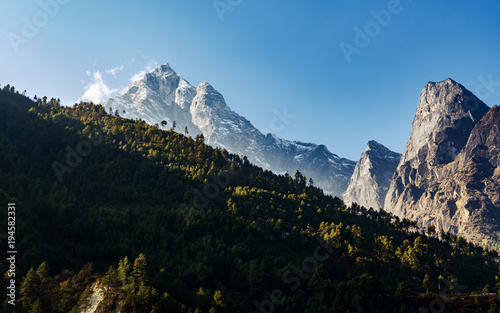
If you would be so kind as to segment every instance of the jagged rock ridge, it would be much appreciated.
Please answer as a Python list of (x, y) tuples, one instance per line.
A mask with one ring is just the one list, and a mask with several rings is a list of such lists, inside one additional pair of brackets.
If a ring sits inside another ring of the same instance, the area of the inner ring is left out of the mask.
[(230, 109), (226, 104), (223, 96), (209, 84), (203, 81), (196, 89), (174, 71), (169, 65), (165, 64), (147, 74), (141, 79), (134, 82), (126, 90), (104, 103), (106, 110), (118, 111), (121, 116), (134, 119), (142, 119), (151, 125), (158, 124), (161, 128), (161, 121), (167, 121), (167, 130), (176, 122), (176, 131), (184, 132), (187, 127), (190, 136), (203, 134), (207, 144), (223, 148), (230, 152), (245, 155), (254, 164), (281, 174), (288, 173), (293, 176), (298, 168), (306, 177), (313, 179), (315, 184), (320, 187), (326, 192), (339, 197), (345, 190), (349, 179), (354, 169), (355, 162), (340, 157), (330, 152), (325, 146), (281, 139), (272, 134), (264, 135), (247, 120)]
[(405, 217), (417, 221), (419, 226), (426, 227), (432, 224), (438, 228), (458, 234), (469, 240), (487, 247), (500, 247), (500, 237), (499, 229), (500, 223), (499, 183), (500, 169), (498, 159), (500, 128), (500, 111), (497, 106), (491, 109), (461, 85), (450, 79), (437, 83), (429, 82), (422, 92), (413, 124), (412, 133), (392, 181), (385, 200), (385, 209), (401, 217)]
[(384, 200), (390, 185), (392, 177), (400, 161), (401, 154), (392, 151), (376, 141), (369, 141), (366, 148), (356, 165), (354, 172), (349, 181), (349, 184), (346, 191), (343, 195), (344, 202), (348, 205), (356, 203), (367, 208), (372, 208), (376, 209), (383, 208), (384, 204)]

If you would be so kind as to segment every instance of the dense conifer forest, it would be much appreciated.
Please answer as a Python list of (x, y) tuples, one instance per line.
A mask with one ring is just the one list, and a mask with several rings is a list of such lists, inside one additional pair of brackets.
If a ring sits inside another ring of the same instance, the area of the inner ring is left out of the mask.
[[(0, 90), (0, 204), (16, 203), (16, 306), (11, 306), (5, 296), (9, 281), (9, 264), (6, 260), (6, 237), (2, 237), (0, 269), (4, 274), (2, 312), (81, 312), (98, 290), (103, 292), (98, 312), (173, 312), (423, 312), (499, 312), (500, 299), (495, 294), (500, 284), (498, 253), (467, 242), (462, 238), (433, 227), (419, 230), (414, 222), (396, 217), (381, 210), (356, 206), (346, 207), (340, 199), (326, 195), (299, 172), (277, 175), (250, 164), (247, 158), (205, 145), (203, 136), (193, 138), (140, 121), (121, 118), (118, 112), (106, 112), (101, 105), (81, 102), (71, 107), (62, 107), (58, 99), (38, 98), (30, 99), (8, 85)], [(7, 212), (3, 209), (0, 232), (7, 233)]]

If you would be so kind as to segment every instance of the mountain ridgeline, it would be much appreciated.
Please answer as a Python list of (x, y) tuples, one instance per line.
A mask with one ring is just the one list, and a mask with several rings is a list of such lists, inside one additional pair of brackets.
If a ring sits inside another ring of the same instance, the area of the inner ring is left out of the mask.
[(440, 229), (454, 233), (483, 246), (500, 248), (500, 171), (499, 160), (500, 116), (498, 107), (490, 108), (465, 88), (451, 79), (437, 83), (429, 82), (422, 92), (413, 124), (411, 135), (390, 186), (385, 202), (385, 209), (395, 215), (417, 221), (418, 225), (425, 228), (432, 225)]
[[(251, 163), (276, 173), (294, 173), (297, 169), (327, 193), (344, 199), (347, 204), (356, 203), (360, 205), (377, 209), (382, 208), (400, 217), (418, 221), (419, 227), (426, 228), (431, 225), (462, 236), (477, 243), (490, 247), (500, 248), (499, 192), (496, 168), (496, 150), (498, 146), (492, 141), (488, 141), (487, 152), (475, 153), (481, 151), (476, 145), (472, 150), (467, 144), (475, 126), (490, 108), (464, 87), (450, 79), (437, 83), (430, 82), (422, 91), (412, 128), (412, 133), (402, 156), (373, 141), (368, 143), (367, 149), (356, 163), (333, 154), (324, 146), (280, 139), (273, 134), (263, 135), (247, 120), (228, 108), (222, 95), (206, 82), (194, 88), (168, 65), (161, 66), (134, 83), (125, 91), (104, 103), (107, 111), (112, 110), (125, 117), (141, 119), (152, 125), (165, 121), (167, 125), (175, 125), (180, 133), (188, 129), (193, 135), (203, 134), (207, 144), (225, 149), (229, 152), (247, 156)], [(484, 127), (473, 132), (480, 137), (482, 132), (490, 130)], [(455, 172), (463, 172), (458, 177)]]
[(496, 249), (500, 248), (500, 186), (498, 158), (500, 147), (498, 140), (500, 136), (498, 107), (490, 108), (464, 87), (449, 78), (439, 83), (430, 82), (423, 88), (413, 123), (411, 135), (402, 156), (392, 152), (376, 142), (369, 142), (365, 151), (358, 162), (343, 197), (347, 204), (354, 203), (368, 207), (382, 208), (400, 217), (416, 221), (418, 226), (424, 229), (431, 227), (457, 234), (477, 244)]
[(376, 141), (369, 141), (365, 150), (357, 163), (353, 174), (349, 181), (349, 184), (346, 191), (342, 196), (346, 204), (356, 203), (367, 208), (374, 208), (378, 209), (384, 207), (384, 201), (390, 185), (392, 177), (400, 161), (401, 155), (388, 149)]
[(247, 120), (230, 109), (226, 104), (222, 95), (213, 88), (209, 83), (203, 82), (196, 88), (175, 72), (169, 65), (165, 64), (146, 74), (143, 78), (136, 81), (126, 90), (103, 104), (108, 112), (116, 113), (123, 117), (134, 119), (141, 119), (152, 125), (156, 124), (183, 133), (187, 132), (193, 136), (203, 134), (206, 143), (214, 147), (220, 147), (231, 153), (247, 156), (250, 162), (265, 169), (281, 174), (288, 173), (293, 174), (297, 169), (307, 177), (312, 178), (316, 186), (321, 187), (327, 193), (339, 197), (346, 190), (348, 182), (354, 169), (355, 162), (338, 156), (330, 152), (325, 146), (281, 139), (272, 134), (264, 135)]
[[(16, 307), (3, 300), (2, 312), (148, 312), (222, 312), (413, 312), (431, 309), (431, 305), (443, 305), (445, 312), (465, 312), (495, 310), (500, 303), (495, 296), (475, 296), (470, 293), (495, 292), (499, 279), (498, 252), (473, 244), (454, 234), (430, 228), (424, 232), (416, 227), (416, 223), (382, 210), (366, 209), (357, 205), (346, 206), (342, 201), (309, 184), (301, 173), (279, 175), (251, 164), (248, 159), (205, 144), (201, 134), (191, 137), (145, 123), (108, 114), (103, 106), (84, 102), (63, 108), (56, 99), (30, 99), (15, 92), (14, 87), (6, 86), (0, 92), (0, 203), (16, 203)], [(475, 126), (490, 129), (489, 135), (473, 131), (467, 145), (483, 159), (491, 159), (495, 151), (483, 147), (496, 144), (495, 127), (496, 109)], [(2, 254), (0, 272), (9, 273), (10, 265)], [(462, 150), (456, 158), (467, 160), (471, 157)], [(4, 278), (2, 288), (6, 291), (11, 282)], [(7, 229), (7, 219), (2, 218), (1, 230)], [(449, 294), (443, 301), (438, 293)]]

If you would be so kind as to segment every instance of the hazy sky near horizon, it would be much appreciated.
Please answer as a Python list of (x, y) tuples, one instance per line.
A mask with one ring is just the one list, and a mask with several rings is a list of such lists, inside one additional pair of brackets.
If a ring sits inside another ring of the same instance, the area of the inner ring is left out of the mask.
[[(345, 1), (181, 0), (122, 1), (32, 0), (21, 1), (5, 0), (0, 15), (0, 85), (11, 84), (30, 95), (60, 98), (65, 106), (82, 99), (103, 100), (126, 88), (134, 77), (166, 62), (194, 86), (206, 80), (223, 94), (229, 107), (248, 119), (261, 131), (272, 131), (282, 138), (323, 144), (339, 156), (357, 160), (369, 140), (375, 140), (398, 152), (402, 152), (410, 135), (412, 122), (421, 90), (428, 81), (440, 81), (450, 77), (463, 85), (490, 106), (500, 104), (500, 1), (419, 1), (415, 0), (363, 1), (359, 0)], [(285, 123), (275, 123), (281, 115)]]

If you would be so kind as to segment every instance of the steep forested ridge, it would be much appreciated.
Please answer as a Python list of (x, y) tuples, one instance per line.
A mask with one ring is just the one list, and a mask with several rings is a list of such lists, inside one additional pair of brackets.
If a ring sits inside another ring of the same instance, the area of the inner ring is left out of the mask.
[[(250, 164), (247, 159), (205, 145), (202, 136), (193, 138), (135, 121), (107, 114), (102, 106), (82, 102), (71, 107), (61, 107), (58, 100), (45, 98), (33, 101), (9, 87), (0, 91), (0, 204), (16, 203), (16, 238), (18, 255), (16, 264), (17, 302), (15, 308), (4, 301), (2, 312), (79, 312), (98, 288), (106, 291), (96, 311), (149, 312), (390, 312), (413, 312), (419, 308), (428, 308), (437, 293), (496, 291), (499, 280), (498, 254), (467, 242), (463, 238), (431, 228), (419, 232), (412, 221), (400, 219), (388, 213), (365, 209), (356, 205), (347, 208), (341, 200), (325, 195), (301, 174), (278, 176)], [(475, 296), (472, 309), (496, 310), (497, 299)], [(453, 298), (452, 302), (446, 302), (446, 310), (469, 309), (462, 298)], [(2, 254), (0, 269), (5, 274), (10, 267)], [(7, 229), (5, 213), (0, 229)], [(3, 291), (9, 282), (5, 278)]]

